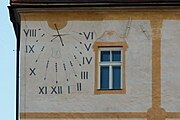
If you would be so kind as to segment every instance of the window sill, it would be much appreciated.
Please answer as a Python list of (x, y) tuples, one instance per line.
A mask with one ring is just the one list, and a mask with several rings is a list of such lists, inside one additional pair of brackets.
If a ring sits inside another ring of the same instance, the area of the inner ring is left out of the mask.
[(94, 93), (97, 94), (126, 94), (126, 90), (125, 89), (113, 90), (108, 90), (110, 89), (106, 90), (102, 90), (98, 89), (97, 90), (96, 89)]

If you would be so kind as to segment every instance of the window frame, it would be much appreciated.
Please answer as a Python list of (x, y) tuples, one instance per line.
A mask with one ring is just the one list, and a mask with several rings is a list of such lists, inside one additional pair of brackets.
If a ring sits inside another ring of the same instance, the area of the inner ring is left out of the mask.
[[(101, 90), (121, 90), (122, 88), (122, 81), (123, 77), (122, 79), (123, 69), (122, 65), (123, 61), (123, 51), (122, 47), (105, 47), (103, 48), (99, 48), (98, 51), (99, 56), (98, 63), (98, 72), (99, 70), (98, 77), (99, 77), (98, 80), (98, 88), (96, 89)], [(109, 68), (109, 88), (107, 89), (101, 89), (101, 75), (100, 77), (101, 71), (101, 66), (108, 66)], [(121, 85), (119, 89), (114, 89), (113, 86), (113, 66), (120, 66), (121, 70), (120, 77), (121, 75), (120, 84)], [(101, 51), (110, 51), (110, 61), (105, 62), (101, 61)], [(112, 58), (112, 51), (121, 51), (120, 61), (114, 61), (113, 63)]]
[[(94, 73), (95, 79), (94, 90), (94, 94), (126, 94), (126, 88), (125, 71), (125, 66), (126, 60), (125, 58), (126, 54), (126, 50), (128, 46), (126, 42), (127, 41), (111, 42), (98, 42), (96, 41), (93, 46), (93, 47), (95, 54), (95, 68)], [(99, 70), (100, 72), (99, 64), (100, 58), (99, 53), (99, 49), (106, 49), (108, 48), (120, 48), (122, 50), (121, 53), (121, 62), (122, 60), (121, 65), (122, 63), (121, 72), (122, 72), (121, 75), (122, 79), (121, 77), (121, 89), (108, 89), (106, 90), (102, 89), (98, 89), (100, 84), (99, 83), (100, 79), (98, 78), (100, 77)]]

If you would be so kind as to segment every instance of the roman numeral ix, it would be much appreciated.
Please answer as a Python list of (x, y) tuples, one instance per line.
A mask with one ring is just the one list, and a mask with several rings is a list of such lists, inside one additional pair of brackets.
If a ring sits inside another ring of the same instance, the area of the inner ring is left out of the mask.
[(26, 45), (26, 53), (34, 53), (34, 49), (35, 45)]

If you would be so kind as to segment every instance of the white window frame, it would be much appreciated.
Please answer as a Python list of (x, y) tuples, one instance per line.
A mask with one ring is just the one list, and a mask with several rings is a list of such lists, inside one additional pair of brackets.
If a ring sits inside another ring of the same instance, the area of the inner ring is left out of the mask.
[[(98, 51), (98, 57), (99, 55), (98, 59), (99, 57), (98, 62), (98, 70), (99, 68), (98, 72), (99, 70), (98, 77), (98, 90), (103, 90), (99, 87), (101, 86), (100, 79), (100, 71), (101, 73), (100, 68), (102, 66), (109, 66), (109, 89), (106, 90), (114, 90), (113, 87), (113, 79), (112, 66), (120, 66), (121, 68), (121, 79), (120, 83), (121, 83), (120, 89), (122, 89), (123, 85), (122, 86), (123, 81), (122, 83), (123, 77), (123, 51), (122, 47), (102, 47), (104, 48), (99, 48)], [(110, 51), (110, 62), (101, 62), (101, 51)], [(119, 61), (115, 62), (117, 61), (112, 62), (112, 51), (121, 51), (121, 59), (119, 63)]]

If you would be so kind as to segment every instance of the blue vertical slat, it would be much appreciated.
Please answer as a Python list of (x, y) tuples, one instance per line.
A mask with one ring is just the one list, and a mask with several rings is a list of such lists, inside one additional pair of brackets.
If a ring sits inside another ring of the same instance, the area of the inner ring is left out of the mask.
[(112, 67), (113, 77), (113, 89), (121, 89), (121, 66), (114, 66)]
[(109, 89), (109, 66), (101, 66), (100, 69), (100, 89)]
[(110, 61), (110, 51), (101, 51), (101, 62), (108, 61)]
[(112, 51), (112, 61), (121, 61), (121, 51)]

